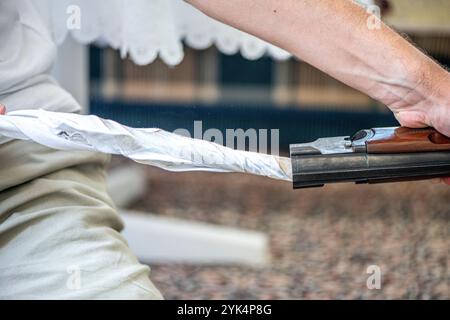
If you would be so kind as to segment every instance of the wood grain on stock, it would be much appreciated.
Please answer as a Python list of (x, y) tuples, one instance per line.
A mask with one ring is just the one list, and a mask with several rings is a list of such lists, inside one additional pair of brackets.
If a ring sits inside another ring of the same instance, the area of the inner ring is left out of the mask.
[(399, 127), (397, 128), (388, 128), (372, 129), (375, 131), (375, 135), (367, 141), (367, 149), (368, 153), (397, 153), (420, 152), (443, 151), (450, 151), (450, 138), (441, 134), (432, 128), (414, 129), (403, 127)]

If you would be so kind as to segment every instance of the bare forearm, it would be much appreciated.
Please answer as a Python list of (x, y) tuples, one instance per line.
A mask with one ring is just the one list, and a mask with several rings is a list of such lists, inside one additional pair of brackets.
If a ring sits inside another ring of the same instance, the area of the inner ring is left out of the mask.
[[(380, 28), (371, 29), (367, 25), (369, 14), (361, 7), (348, 0), (189, 0), (187, 1), (212, 17), (281, 47), (341, 81), (363, 92), (387, 105), (397, 114), (407, 107), (414, 107), (408, 111), (430, 108), (436, 103), (442, 93), (442, 86), (450, 85), (450, 77), (447, 72), (395, 32), (381, 22)], [(410, 121), (412, 125), (418, 125), (422, 122), (431, 125), (427, 119), (421, 120), (422, 115), (418, 113)]]

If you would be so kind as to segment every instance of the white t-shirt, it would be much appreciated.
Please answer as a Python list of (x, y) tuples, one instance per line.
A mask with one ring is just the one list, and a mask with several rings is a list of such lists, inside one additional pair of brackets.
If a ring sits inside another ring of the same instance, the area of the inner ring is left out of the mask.
[(49, 74), (56, 57), (56, 45), (52, 39), (45, 13), (41, 12), (35, 2), (28, 0), (0, 0), (0, 102), (6, 106), (8, 111), (23, 109), (41, 108), (54, 111), (75, 112), (79, 111), (80, 107), (73, 97), (66, 91), (60, 87)]

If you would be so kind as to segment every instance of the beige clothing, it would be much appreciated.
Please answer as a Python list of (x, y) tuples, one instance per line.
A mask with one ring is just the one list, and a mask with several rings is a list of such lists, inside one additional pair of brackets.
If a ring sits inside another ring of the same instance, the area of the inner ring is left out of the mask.
[[(0, 299), (11, 298), (55, 298), (59, 299), (104, 298), (130, 299), (141, 298), (162, 298), (148, 278), (149, 268), (138, 263), (120, 234), (122, 223), (105, 190), (104, 166), (108, 159), (105, 155), (83, 152), (68, 152), (56, 151), (28, 142), (7, 140), (0, 132)], [(50, 29), (50, 22), (40, 1), (22, 0), (0, 0), (0, 102), (7, 106), (7, 112), (20, 109), (40, 108), (68, 112), (78, 112), (80, 107), (70, 94), (56, 84), (49, 74), (56, 56), (56, 47)]]
[(119, 233), (123, 226), (105, 189), (105, 177), (104, 168), (109, 156), (95, 153), (55, 151), (30, 142), (22, 141), (11, 141), (0, 146), (0, 299), (16, 298), (47, 299), (109, 299), (160, 299), (161, 295), (148, 278), (149, 268), (139, 263), (127, 246), (126, 242)]

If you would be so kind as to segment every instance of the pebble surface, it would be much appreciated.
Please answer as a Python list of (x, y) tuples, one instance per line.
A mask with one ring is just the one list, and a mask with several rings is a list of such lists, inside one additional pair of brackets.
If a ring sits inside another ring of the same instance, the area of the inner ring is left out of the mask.
[[(259, 268), (236, 266), (200, 266), (169, 264), (152, 266), (151, 279), (167, 299), (450, 299), (450, 187), (429, 182), (418, 182), (372, 185), (337, 184), (315, 189), (292, 190), (291, 183), (242, 174), (216, 173), (173, 173), (146, 166), (148, 193), (133, 204), (131, 208), (161, 215), (261, 231), (267, 233), (270, 239), (270, 265)], [(366, 272), (369, 265), (378, 265), (382, 270), (381, 290), (369, 290), (365, 284), (369, 276)]]

